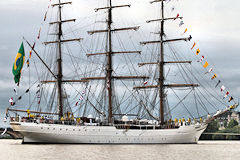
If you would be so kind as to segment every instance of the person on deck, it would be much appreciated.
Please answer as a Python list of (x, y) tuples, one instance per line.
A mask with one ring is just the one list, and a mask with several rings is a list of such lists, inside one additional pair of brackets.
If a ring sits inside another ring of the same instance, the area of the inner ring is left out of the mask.
[(175, 124), (175, 126), (178, 126), (178, 119), (176, 117), (174, 120)]
[(182, 125), (185, 126), (185, 118), (183, 116), (182, 121)]
[(179, 126), (182, 126), (182, 122), (180, 118), (179, 121)]

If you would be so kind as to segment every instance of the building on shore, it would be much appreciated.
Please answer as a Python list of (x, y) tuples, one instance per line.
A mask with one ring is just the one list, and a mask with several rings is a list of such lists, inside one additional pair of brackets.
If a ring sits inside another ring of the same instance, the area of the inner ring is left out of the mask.
[(228, 112), (217, 118), (217, 119), (219, 122), (219, 130), (221, 130), (225, 129), (225, 128), (229, 122), (233, 119), (238, 122), (239, 125), (240, 123), (240, 112), (238, 111), (230, 111), (232, 112)]

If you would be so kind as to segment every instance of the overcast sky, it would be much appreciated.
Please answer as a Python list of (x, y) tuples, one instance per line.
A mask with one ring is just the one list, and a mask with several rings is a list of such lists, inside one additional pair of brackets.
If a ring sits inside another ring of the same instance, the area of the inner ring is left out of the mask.
[[(166, 6), (177, 8), (174, 13), (178, 13), (184, 17), (184, 22), (191, 33), (194, 39), (202, 50), (210, 55), (207, 55), (210, 60), (218, 69), (218, 75), (226, 82), (232, 93), (235, 97), (239, 97), (240, 89), (239, 85), (240, 81), (240, 24), (239, 20), (240, 16), (240, 0), (171, 0), (174, 2), (169, 2)], [(22, 36), (24, 36), (31, 41), (33, 41), (41, 24), (43, 17), (49, 2), (49, 0), (0, 0), (0, 52), (1, 56), (0, 61), (0, 121), (3, 121), (3, 113), (8, 104), (9, 99), (13, 93), (12, 90), (14, 87), (14, 82), (11, 70), (13, 62), (22, 41)], [(115, 2), (125, 4), (132, 3), (132, 10), (122, 14), (126, 16), (130, 15), (135, 18), (135, 23), (141, 22), (144, 23), (148, 19), (154, 18), (154, 16), (149, 8), (148, 0), (125, 0), (127, 1), (112, 0)], [(93, 15), (95, 6), (104, 5), (104, 0), (73, 0), (74, 6), (71, 15), (72, 15), (78, 18), (87, 16), (89, 11)], [(26, 49), (26, 54), (29, 52)]]

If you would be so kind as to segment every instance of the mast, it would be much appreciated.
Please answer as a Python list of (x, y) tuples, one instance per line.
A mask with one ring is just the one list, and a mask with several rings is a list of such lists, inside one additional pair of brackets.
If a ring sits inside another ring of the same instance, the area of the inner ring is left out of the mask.
[(112, 20), (112, 0), (109, 0), (108, 18), (107, 22), (108, 28), (108, 42), (107, 65), (106, 72), (107, 72), (106, 76), (108, 91), (108, 122), (111, 123), (112, 123), (112, 70), (113, 72), (112, 65), (112, 34), (111, 30)]
[[(57, 65), (58, 69), (57, 78), (58, 97), (58, 106), (59, 118), (60, 120), (63, 115), (63, 107), (62, 90), (62, 55), (61, 51), (62, 47), (61, 44), (62, 28), (62, 14), (61, 16), (62, 6), (60, 5), (58, 7), (59, 16), (58, 14), (59, 18), (58, 16), (59, 21), (58, 26), (58, 38), (57, 36), (58, 44), (58, 52)], [(61, 0), (59, 0), (59, 5), (60, 3), (61, 5)]]
[[(63, 39), (62, 34), (63, 36), (62, 28), (62, 24), (64, 23), (71, 22), (75, 22), (76, 19), (74, 19), (62, 20), (62, 7), (67, 4), (72, 4), (72, 2), (61, 2), (61, 0), (58, 0), (58, 3), (54, 4), (52, 4), (52, 7), (58, 7), (58, 20), (54, 22), (51, 22), (48, 24), (52, 25), (56, 24), (58, 25), (57, 34), (56, 32), (57, 38), (57, 40), (53, 41), (44, 42), (45, 45), (52, 44), (57, 44), (57, 75), (55, 76), (53, 76), (57, 79), (53, 81), (46, 81), (44, 82), (49, 83), (56, 82), (58, 91), (57, 92), (57, 102), (59, 118), (60, 120), (63, 115), (63, 105), (62, 86), (63, 82), (87, 82), (85, 81), (80, 80), (76, 81), (72, 80), (69, 81), (63, 80), (62, 67), (62, 43), (76, 41), (81, 41), (82, 39), (83, 38), (73, 39)], [(51, 70), (49, 69), (48, 69), (49, 71)]]
[(162, 126), (164, 123), (164, 97), (165, 99), (164, 94), (164, 45), (163, 41), (164, 31), (164, 3), (162, 0), (161, 5), (161, 17), (162, 19), (161, 24), (160, 41), (161, 41), (160, 46), (160, 55), (159, 72), (159, 82), (158, 82), (160, 86), (159, 90), (160, 102), (160, 108), (159, 119), (161, 123)]
[(134, 27), (118, 28), (113, 28), (112, 25), (113, 21), (112, 20), (112, 10), (115, 9), (125, 7), (129, 7), (132, 5), (121, 5), (113, 6), (112, 4), (112, 0), (108, 0), (108, 5), (107, 7), (97, 8), (96, 7), (95, 12), (97, 12), (100, 10), (107, 10), (108, 12), (107, 25), (107, 29), (103, 30), (98, 30), (88, 31), (88, 34), (92, 35), (98, 33), (107, 33), (108, 38), (107, 43), (107, 51), (104, 53), (91, 53), (87, 54), (88, 58), (90, 56), (104, 55), (107, 56), (107, 64), (105, 77), (85, 77), (81, 79), (84, 80), (104, 80), (106, 81), (108, 96), (108, 123), (112, 125), (113, 111), (113, 83), (115, 79), (117, 80), (122, 79), (120, 80), (137, 79), (146, 79), (150, 77), (142, 76), (116, 76), (112, 74), (113, 72), (112, 63), (113, 55), (128, 54), (141, 54), (141, 51), (113, 51), (112, 44), (112, 35), (114, 32), (118, 32), (122, 31), (131, 30), (137, 31), (139, 28), (139, 26)]
[(191, 61), (168, 61), (170, 62), (164, 61), (164, 44), (167, 43), (177, 41), (190, 41), (192, 37), (190, 36), (185, 38), (171, 39), (164, 39), (164, 34), (165, 36), (164, 29), (164, 23), (166, 20), (170, 20), (181, 19), (184, 17), (177, 17), (165, 18), (164, 15), (164, 4), (165, 0), (154, 0), (150, 2), (151, 4), (154, 3), (160, 2), (161, 4), (161, 18), (159, 19), (149, 20), (145, 22), (149, 23), (152, 22), (156, 22), (160, 21), (161, 25), (160, 32), (160, 40), (154, 41), (150, 41), (140, 42), (140, 44), (144, 45), (148, 44), (152, 44), (156, 43), (160, 44), (160, 49), (159, 60), (158, 58), (157, 62), (149, 62), (139, 63), (139, 67), (146, 65), (154, 65), (154, 64), (158, 65), (159, 71), (158, 85), (142, 86), (137, 86), (133, 88), (136, 89), (148, 89), (155, 88), (159, 90), (160, 105), (159, 114), (159, 120), (161, 125), (164, 125), (164, 120), (165, 122), (164, 115), (164, 107), (165, 97), (166, 95), (164, 94), (166, 86), (167, 88), (176, 87), (196, 87), (199, 85), (195, 84), (171, 84), (165, 85), (164, 80), (165, 82), (164, 73), (164, 65), (167, 64), (183, 63), (187, 63), (191, 64)]

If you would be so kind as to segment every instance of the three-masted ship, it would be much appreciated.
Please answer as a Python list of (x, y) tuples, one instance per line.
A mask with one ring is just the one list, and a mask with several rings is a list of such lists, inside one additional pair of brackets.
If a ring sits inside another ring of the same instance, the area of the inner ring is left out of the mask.
[[(131, 68), (121, 74), (117, 73), (118, 69), (113, 65), (119, 60), (114, 56), (124, 56), (128, 58), (133, 55), (141, 56), (141, 51), (120, 51), (115, 49), (113, 43), (113, 33), (132, 30), (137, 31), (140, 26), (121, 28), (117, 28), (113, 27), (113, 18), (112, 11), (117, 8), (130, 7), (130, 5), (112, 5), (112, 0), (108, 0), (108, 6), (95, 9), (96, 12), (101, 11), (107, 11), (106, 29), (88, 31), (89, 35), (102, 34), (106, 34), (104, 52), (91, 53), (87, 53), (86, 57), (95, 59), (95, 63), (103, 62), (101, 72), (93, 72), (92, 76), (88, 76), (88, 69), (81, 75), (76, 74), (77, 79), (66, 79), (63, 74), (63, 44), (75, 41), (81, 41), (81, 38), (67, 39), (63, 36), (62, 23), (75, 22), (75, 19), (62, 20), (62, 7), (72, 3), (59, 1), (51, 6), (58, 9), (57, 21), (51, 22), (50, 25), (55, 25), (55, 39), (44, 43), (46, 45), (55, 45), (56, 59), (53, 59), (55, 66), (48, 66), (30, 43), (26, 41), (43, 64), (47, 71), (47, 75), (44, 80), (40, 80), (40, 86), (54, 84), (54, 87), (51, 88), (54, 94), (49, 95), (49, 102), (45, 107), (49, 109), (48, 111), (40, 107), (35, 111), (30, 109), (26, 110), (17, 109), (10, 107), (7, 110), (7, 114), (11, 116), (10, 112), (17, 113), (11, 119), (10, 124), (14, 131), (20, 132), (24, 136), (23, 143), (81, 143), (104, 144), (142, 144), (147, 143), (151, 144), (158, 143), (197, 143), (201, 135), (206, 128), (208, 124), (218, 116), (238, 106), (236, 104), (232, 105), (224, 110), (219, 111), (213, 116), (209, 115), (205, 121), (200, 117), (195, 117), (194, 121), (182, 119), (172, 119), (167, 103), (167, 89), (172, 88), (191, 88), (192, 90), (200, 85), (191, 83), (183, 84), (176, 84), (166, 83), (165, 65), (174, 65), (191, 64), (191, 61), (185, 61), (181, 60), (169, 61), (165, 60), (165, 45), (177, 41), (190, 41), (192, 37), (169, 39), (166, 38), (165, 27), (165, 22), (170, 20), (183, 19), (179, 16), (170, 18), (165, 18), (164, 5), (166, 0), (155, 0), (150, 2), (160, 4), (161, 8), (161, 18), (147, 21), (147, 23), (156, 22), (160, 22), (158, 36), (159, 40), (140, 42), (143, 45), (150, 45), (155, 44), (158, 48), (155, 58), (148, 62), (138, 62), (130, 66), (147, 67), (154, 68), (154, 77), (147, 73), (140, 71), (133, 72)], [(81, 86), (75, 90), (80, 98), (76, 103), (72, 104), (66, 103), (69, 98), (67, 91), (69, 90), (63, 87), (68, 83)], [(75, 112), (71, 109), (71, 105), (75, 105), (76, 108), (84, 106), (80, 115)], [(117, 98), (117, 94), (123, 97), (132, 97), (125, 100)], [(19, 113), (25, 113), (26, 117), (21, 117)], [(117, 87), (117, 80), (123, 83)], [(102, 61), (95, 57), (104, 57)], [(126, 111), (129, 106), (132, 107), (128, 112)], [(132, 82), (131, 89), (127, 86)], [(40, 101), (35, 105), (40, 106)], [(94, 66), (92, 70), (98, 70)], [(46, 79), (46, 77), (52, 77), (52, 79)], [(95, 94), (101, 95), (96, 98)], [(94, 87), (99, 89), (92, 90)], [(86, 116), (88, 110), (90, 113)]]

